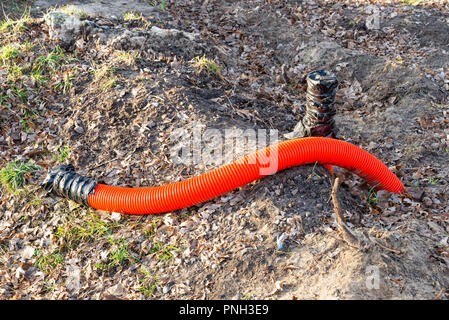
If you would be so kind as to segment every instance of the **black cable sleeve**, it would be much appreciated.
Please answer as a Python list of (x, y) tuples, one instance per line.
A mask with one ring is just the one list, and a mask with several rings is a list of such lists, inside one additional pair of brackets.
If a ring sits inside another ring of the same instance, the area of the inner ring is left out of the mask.
[(335, 100), (336, 92), (338, 85), (338, 80), (335, 75), (323, 70), (318, 70), (309, 73), (307, 79), (306, 106), (306, 113), (300, 120), (301, 124), (300, 126), (304, 136), (316, 136), (335, 137), (337, 132), (333, 118), (336, 113)]
[(76, 173), (73, 164), (61, 165), (50, 170), (43, 182), (42, 185), (46, 190), (58, 196), (64, 197), (74, 201), (75, 202), (89, 206), (88, 197), (95, 192), (94, 191), (98, 183), (96, 180), (82, 176)]

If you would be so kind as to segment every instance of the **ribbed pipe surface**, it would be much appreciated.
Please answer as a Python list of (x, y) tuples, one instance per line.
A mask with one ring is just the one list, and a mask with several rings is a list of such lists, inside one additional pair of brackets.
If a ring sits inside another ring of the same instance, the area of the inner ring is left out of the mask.
[(311, 137), (285, 141), (277, 145), (262, 149), (239, 160), (206, 173), (186, 180), (159, 187), (131, 188), (111, 186), (103, 184), (98, 184), (93, 194), (87, 198), (91, 207), (101, 210), (131, 214), (150, 214), (167, 212), (191, 206), (213, 198), (268, 175), (290, 167), (317, 162), (324, 165), (335, 165), (354, 172), (379, 189), (384, 189), (391, 192), (398, 193), (404, 192), (404, 187), (400, 181), (379, 159), (360, 148), (347, 142), (329, 138)]

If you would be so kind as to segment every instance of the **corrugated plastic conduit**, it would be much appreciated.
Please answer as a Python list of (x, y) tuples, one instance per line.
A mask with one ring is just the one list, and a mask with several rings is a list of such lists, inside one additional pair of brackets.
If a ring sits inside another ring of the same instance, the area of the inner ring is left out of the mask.
[(131, 188), (112, 186), (96, 182), (95, 180), (81, 176), (74, 172), (73, 166), (61, 166), (50, 171), (44, 182), (44, 187), (58, 195), (63, 196), (101, 210), (131, 214), (150, 214), (167, 212), (191, 206), (208, 200), (247, 184), (253, 181), (290, 167), (306, 164), (320, 163), (327, 166), (334, 165), (344, 168), (355, 173), (363, 178), (377, 189), (384, 189), (391, 192), (398, 193), (404, 192), (403, 184), (379, 159), (355, 145), (337, 139), (318, 137), (309, 137), (290, 140), (260, 150), (237, 161), (198, 176), (178, 182), (163, 186), (140, 188)]

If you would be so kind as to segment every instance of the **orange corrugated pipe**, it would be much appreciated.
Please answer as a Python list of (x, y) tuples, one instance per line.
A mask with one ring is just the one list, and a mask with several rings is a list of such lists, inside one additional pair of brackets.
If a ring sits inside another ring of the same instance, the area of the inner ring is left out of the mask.
[(131, 214), (150, 214), (167, 212), (191, 206), (213, 198), (249, 183), (262, 177), (290, 167), (317, 162), (326, 166), (335, 165), (351, 171), (364, 178), (378, 189), (384, 189), (391, 192), (398, 193), (404, 192), (404, 186), (400, 181), (379, 159), (360, 148), (347, 142), (330, 138), (316, 137), (310, 137), (290, 140), (262, 149), (239, 160), (206, 173), (186, 180), (159, 187), (131, 188), (112, 186), (98, 183), (93, 194), (89, 195), (88, 200), (91, 207), (101, 210)]

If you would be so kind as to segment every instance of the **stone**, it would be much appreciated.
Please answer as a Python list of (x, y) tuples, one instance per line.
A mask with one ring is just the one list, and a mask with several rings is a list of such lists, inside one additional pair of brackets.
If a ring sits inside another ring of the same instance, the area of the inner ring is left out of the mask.
[(62, 48), (68, 51), (73, 50), (76, 39), (79, 35), (81, 31), (82, 23), (78, 17), (61, 12), (55, 11), (45, 14), (44, 19), (49, 28), (50, 39), (56, 42)]
[(84, 133), (84, 131), (83, 127), (79, 126), (75, 126), (74, 131), (80, 134)]
[(120, 297), (124, 294), (124, 290), (122, 285), (119, 283), (107, 289), (107, 292), (111, 295), (115, 297)]
[(414, 200), (419, 201), (421, 201), (423, 198), (424, 194), (424, 190), (416, 188), (407, 188), (406, 190)]

